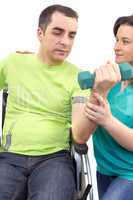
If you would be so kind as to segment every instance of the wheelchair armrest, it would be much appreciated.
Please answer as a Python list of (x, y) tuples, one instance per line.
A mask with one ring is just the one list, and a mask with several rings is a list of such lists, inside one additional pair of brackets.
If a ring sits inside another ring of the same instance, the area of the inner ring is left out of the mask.
[(92, 194), (89, 194), (92, 187), (92, 183), (90, 175), (89, 159), (88, 156), (88, 147), (86, 143), (82, 144), (79, 144), (74, 141), (72, 141), (71, 155), (72, 155), (75, 161), (76, 177), (76, 189), (77, 191), (75, 195), (75, 200), (87, 200), (87, 196)]
[(74, 148), (77, 153), (81, 155), (86, 154), (87, 154), (88, 150), (88, 147), (86, 143), (82, 144), (79, 144), (73, 141)]

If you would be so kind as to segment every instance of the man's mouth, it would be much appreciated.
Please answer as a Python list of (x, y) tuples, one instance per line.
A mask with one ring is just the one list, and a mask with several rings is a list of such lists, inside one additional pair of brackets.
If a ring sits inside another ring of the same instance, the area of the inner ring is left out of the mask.
[(67, 54), (68, 52), (68, 50), (60, 49), (55, 49), (55, 53), (56, 52), (60, 54)]

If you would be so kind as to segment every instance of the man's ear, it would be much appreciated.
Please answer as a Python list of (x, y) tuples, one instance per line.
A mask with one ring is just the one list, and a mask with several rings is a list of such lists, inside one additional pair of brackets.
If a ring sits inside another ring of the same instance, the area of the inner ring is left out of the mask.
[(43, 38), (45, 33), (44, 30), (40, 27), (38, 27), (37, 32), (37, 36), (40, 42), (42, 40), (42, 36)]

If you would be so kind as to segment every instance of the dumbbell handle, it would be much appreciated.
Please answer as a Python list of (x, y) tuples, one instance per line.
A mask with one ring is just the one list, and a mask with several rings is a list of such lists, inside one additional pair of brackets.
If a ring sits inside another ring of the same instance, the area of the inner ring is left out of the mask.
[[(92, 88), (94, 84), (95, 78), (95, 73), (93, 73), (93, 74), (88, 71), (83, 71), (79, 73), (78, 76), (78, 81), (81, 89), (85, 89)], [(119, 64), (119, 66), (121, 75), (121, 79), (122, 81), (127, 80), (133, 79), (133, 67), (128, 63), (123, 63)]]

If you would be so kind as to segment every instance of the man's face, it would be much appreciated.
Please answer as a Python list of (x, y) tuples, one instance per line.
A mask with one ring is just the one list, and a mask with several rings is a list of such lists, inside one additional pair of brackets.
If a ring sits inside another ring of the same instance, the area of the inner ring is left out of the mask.
[(40, 28), (38, 30), (38, 36), (40, 43), (40, 48), (46, 62), (47, 63), (52, 65), (62, 63), (69, 54), (71, 50), (74, 40), (77, 30), (77, 20), (74, 18), (69, 17), (65, 16), (61, 13), (57, 12), (55, 12), (52, 16), (51, 22), (49, 23), (47, 27), (44, 31)]
[(133, 65), (133, 27), (128, 25), (121, 25), (118, 30), (117, 33), (116, 38), (116, 42), (114, 47), (115, 53), (115, 60), (117, 63), (128, 62), (132, 65)]

